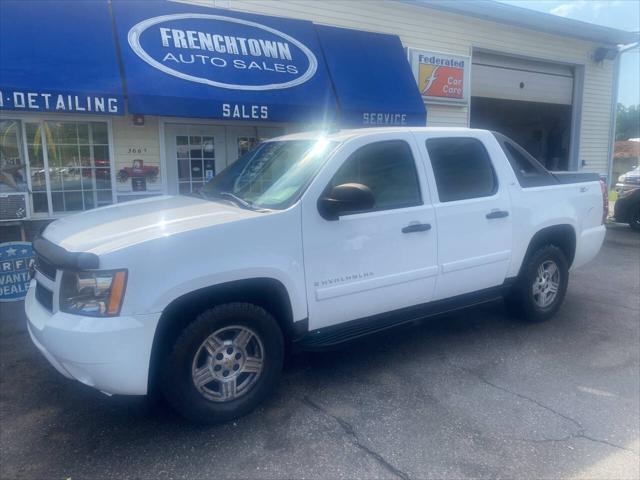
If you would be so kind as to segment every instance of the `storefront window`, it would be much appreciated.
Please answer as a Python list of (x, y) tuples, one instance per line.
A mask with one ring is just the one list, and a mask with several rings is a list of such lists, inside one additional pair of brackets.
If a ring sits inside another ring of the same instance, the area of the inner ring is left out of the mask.
[(184, 194), (198, 191), (202, 187), (203, 183), (213, 178), (215, 174), (215, 147), (214, 137), (210, 136), (195, 136), (177, 135), (176, 140), (177, 152), (179, 193)]
[(245, 154), (251, 150), (256, 147), (259, 142), (258, 138), (252, 137), (238, 137), (237, 141), (238, 143), (238, 158), (242, 157)]
[(24, 159), (21, 153), (20, 134), (20, 125), (19, 121), (13, 120), (0, 120), (0, 194), (23, 192), (27, 192), (27, 187), (26, 168)]
[(62, 122), (44, 121), (42, 122), (27, 122), (25, 126), (32, 190), (32, 203), (34, 213), (46, 213), (50, 211), (54, 214), (86, 210), (112, 203), (111, 169), (107, 128), (106, 122)]

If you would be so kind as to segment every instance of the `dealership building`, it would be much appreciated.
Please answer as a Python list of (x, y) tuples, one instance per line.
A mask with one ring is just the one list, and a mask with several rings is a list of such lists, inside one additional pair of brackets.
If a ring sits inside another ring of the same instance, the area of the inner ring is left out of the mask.
[(619, 56), (617, 46), (637, 42), (637, 34), (593, 25), (484, 0), (448, 2), (429, 1), (195, 0), (187, 2), (106, 0), (85, 2), (10, 0), (0, 2), (0, 230), (3, 240), (28, 239), (44, 222), (91, 208), (164, 194), (191, 194), (261, 140), (295, 131), (392, 125), (480, 127), (499, 131), (515, 139), (550, 169), (590, 171), (606, 176), (610, 173)]

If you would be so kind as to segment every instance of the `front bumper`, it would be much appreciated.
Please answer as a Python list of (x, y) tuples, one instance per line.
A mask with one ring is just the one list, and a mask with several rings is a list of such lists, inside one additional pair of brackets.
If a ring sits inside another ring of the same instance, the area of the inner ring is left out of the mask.
[[(617, 222), (628, 223), (632, 220), (632, 216), (634, 212), (634, 207), (637, 206), (640, 199), (640, 196), (633, 193), (629, 193), (631, 194), (624, 196), (620, 196), (616, 201), (614, 205), (614, 217)], [(634, 191), (639, 189), (637, 187)]]
[(102, 318), (86, 317), (58, 312), (52, 313), (42, 306), (35, 297), (35, 281), (32, 282), (25, 300), (28, 330), (33, 342), (52, 365), (63, 375), (110, 394), (143, 395), (147, 393), (149, 365), (154, 334), (160, 314), (151, 314)]
[(640, 183), (617, 183), (615, 186), (614, 190), (619, 194), (623, 193), (640, 188)]

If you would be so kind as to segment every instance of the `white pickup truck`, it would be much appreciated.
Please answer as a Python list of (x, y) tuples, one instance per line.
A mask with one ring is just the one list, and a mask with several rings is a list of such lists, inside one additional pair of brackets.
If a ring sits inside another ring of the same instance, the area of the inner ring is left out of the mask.
[(596, 257), (605, 236), (606, 189), (595, 173), (552, 174), (512, 141), (491, 131), (447, 128), (383, 128), (283, 136), (263, 143), (207, 183), (198, 196), (157, 197), (103, 208), (56, 220), (33, 243), (37, 253), (36, 270), (25, 303), (31, 339), (59, 373), (110, 394), (145, 394), (158, 386), (171, 405), (187, 418), (200, 422), (222, 422), (246, 413), (258, 405), (277, 384), (286, 347), (321, 348), (420, 318), (504, 297), (508, 306), (522, 318), (537, 322), (554, 316), (566, 293), (569, 271)]

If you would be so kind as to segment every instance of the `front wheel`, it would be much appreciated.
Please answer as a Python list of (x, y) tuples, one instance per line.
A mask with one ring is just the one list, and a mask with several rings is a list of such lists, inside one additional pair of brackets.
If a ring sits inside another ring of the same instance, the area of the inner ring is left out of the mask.
[(276, 385), (282, 368), (284, 353), (284, 343), (282, 333), (275, 319), (261, 307), (246, 303), (231, 303), (217, 306), (200, 314), (182, 333), (175, 343), (164, 365), (162, 386), (164, 394), (170, 404), (184, 417), (198, 423), (219, 423), (239, 417), (251, 411), (269, 395)]
[(568, 263), (564, 254), (560, 249), (552, 245), (548, 245), (538, 250), (525, 261), (521, 273), (512, 290), (506, 298), (507, 305), (511, 311), (524, 320), (539, 322), (547, 320), (554, 316), (563, 302), (568, 283)]

